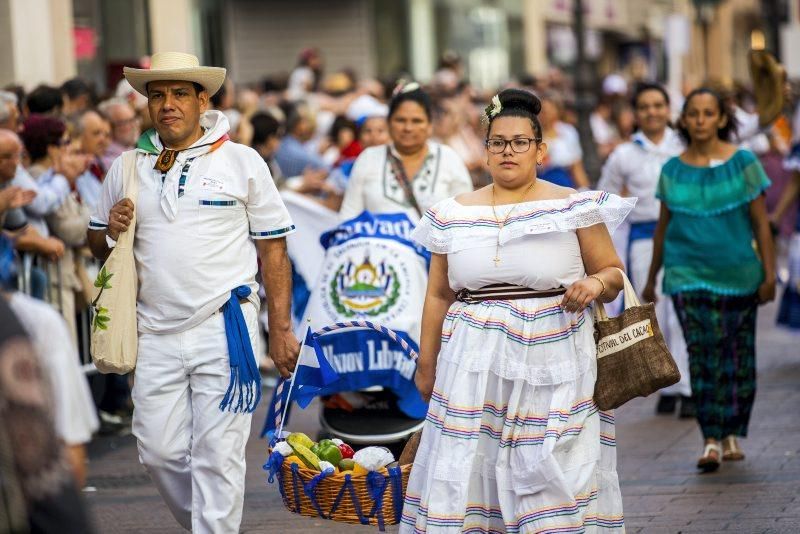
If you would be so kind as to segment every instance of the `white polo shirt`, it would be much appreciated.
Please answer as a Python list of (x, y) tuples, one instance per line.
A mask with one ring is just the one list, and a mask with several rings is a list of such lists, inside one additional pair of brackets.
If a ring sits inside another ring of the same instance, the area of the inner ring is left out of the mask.
[[(139, 282), (137, 313), (139, 331), (145, 333), (176, 333), (192, 328), (213, 314), (229, 299), (231, 290), (241, 285), (248, 285), (252, 291), (250, 299), (258, 308), (257, 285), (257, 254), (253, 239), (266, 239), (282, 237), (294, 231), (294, 227), (265, 163), (254, 149), (227, 140), (215, 151), (194, 157), (184, 173), (187, 160), (192, 157), (192, 149), (178, 154), (176, 163), (164, 181), (166, 187), (176, 187), (178, 183), (173, 172), (186, 175), (175, 209), (174, 218), (168, 217), (162, 206), (162, 173), (153, 169), (158, 154), (140, 152), (136, 155), (140, 189), (135, 205), (137, 219), (135, 232), (134, 251)], [(117, 158), (108, 172), (90, 229), (105, 229), (110, 208), (124, 197), (122, 158)], [(218, 139), (228, 132), (228, 121), (219, 111), (206, 112), (200, 124), (209, 125), (206, 134), (194, 146), (199, 146)], [(149, 138), (160, 149), (157, 135)]]

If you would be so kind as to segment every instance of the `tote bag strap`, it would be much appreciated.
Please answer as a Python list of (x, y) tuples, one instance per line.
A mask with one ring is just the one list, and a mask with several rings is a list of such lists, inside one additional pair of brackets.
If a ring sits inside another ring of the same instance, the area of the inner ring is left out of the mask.
[[(630, 281), (625, 272), (618, 268), (616, 268), (622, 276), (623, 281), (624, 309), (626, 310), (632, 307), (637, 307), (641, 305), (640, 301)], [(608, 320), (608, 318), (603, 303), (599, 301), (596, 301), (594, 307), (594, 312), (595, 320), (601, 321)]]
[(139, 183), (136, 165), (137, 157), (137, 152), (135, 149), (122, 153), (124, 197), (130, 199), (134, 204), (134, 213), (129, 228), (126, 232), (121, 233), (117, 242), (117, 247), (132, 248), (136, 221), (136, 217)]

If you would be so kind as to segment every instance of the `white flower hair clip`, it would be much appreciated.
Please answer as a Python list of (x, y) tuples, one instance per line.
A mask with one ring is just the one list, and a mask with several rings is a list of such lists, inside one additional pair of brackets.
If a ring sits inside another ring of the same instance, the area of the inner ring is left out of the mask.
[(420, 84), (416, 82), (408, 82), (402, 79), (398, 81), (398, 82), (392, 94), (393, 97), (402, 94), (418, 90), (421, 88)]
[(485, 109), (484, 117), (484, 121), (487, 123), (498, 114), (502, 111), (502, 105), (499, 98), (499, 95), (495, 95), (492, 99), (490, 104)]

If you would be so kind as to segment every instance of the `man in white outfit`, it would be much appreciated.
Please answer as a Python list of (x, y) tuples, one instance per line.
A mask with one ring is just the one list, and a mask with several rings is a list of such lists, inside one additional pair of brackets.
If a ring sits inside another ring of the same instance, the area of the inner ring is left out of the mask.
[(135, 373), (133, 431), (137, 438), (140, 458), (174, 516), (184, 528), (203, 533), (236, 533), (240, 527), (245, 483), (245, 448), (261, 385), (254, 354), (257, 341), (257, 260), (261, 261), (269, 315), (270, 343), (269, 354), (285, 377), (296, 361), (299, 345), (291, 330), (290, 311), (291, 278), (284, 237), (295, 229), (263, 160), (253, 149), (228, 140), (228, 119), (220, 112), (208, 110), (208, 100), (224, 82), (225, 69), (199, 66), (197, 57), (180, 53), (153, 54), (151, 69), (125, 69), (125, 76), (134, 89), (148, 97), (148, 107), (156, 129), (144, 132), (137, 143), (136, 176), (140, 187), (135, 201), (123, 198), (124, 170), (121, 157), (110, 167), (89, 231), (90, 246), (97, 258), (106, 258), (136, 211), (134, 250), (139, 286), (137, 306), (139, 349)]
[[(604, 166), (598, 189), (625, 196), (638, 197), (637, 204), (629, 216), (629, 232), (625, 244), (615, 243), (620, 256), (626, 264), (628, 274), (635, 289), (640, 296), (647, 282), (653, 249), (653, 235), (660, 212), (660, 203), (655, 196), (662, 166), (666, 161), (683, 153), (684, 145), (677, 132), (668, 127), (670, 108), (667, 93), (662, 87), (654, 84), (643, 84), (636, 89), (633, 99), (638, 128), (631, 141), (620, 145), (611, 153)], [(669, 349), (679, 368), (681, 375), (681, 381), (662, 390), (657, 409), (657, 413), (674, 413), (678, 401), (681, 397), (680, 416), (685, 417), (694, 417), (694, 403), (692, 402), (687, 350), (680, 325), (671, 300), (660, 293), (662, 273), (659, 277), (656, 310), (659, 325)]]

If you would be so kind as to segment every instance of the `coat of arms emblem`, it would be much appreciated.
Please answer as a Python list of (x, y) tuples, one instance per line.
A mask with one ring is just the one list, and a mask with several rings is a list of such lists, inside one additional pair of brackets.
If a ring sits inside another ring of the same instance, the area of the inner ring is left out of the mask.
[(363, 316), (376, 316), (385, 313), (396, 304), (400, 295), (400, 282), (394, 268), (383, 260), (375, 266), (366, 255), (360, 265), (350, 259), (338, 267), (329, 284), (329, 295), (333, 306), (339, 314), (346, 317)]

